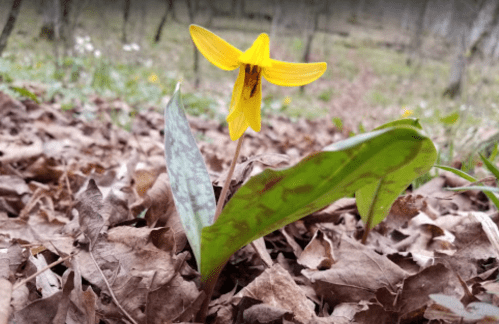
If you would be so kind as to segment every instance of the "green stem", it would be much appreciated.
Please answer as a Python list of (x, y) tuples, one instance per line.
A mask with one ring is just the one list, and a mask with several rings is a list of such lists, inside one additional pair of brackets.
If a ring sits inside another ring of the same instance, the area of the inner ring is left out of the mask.
[[(208, 311), (208, 307), (216, 284), (218, 280), (219, 276), (221, 272), (228, 260), (224, 264), (211, 274), (209, 278), (205, 282), (202, 278), (202, 289), (205, 293), (206, 297), (196, 317), (196, 322), (205, 323), (206, 318)], [(221, 214), (231, 181), (235, 168), (236, 164), (242, 145), (244, 134), (239, 138), (237, 145), (231, 165), (221, 193), (218, 200), (214, 219), (214, 223), (217, 220), (219, 215)]]
[(235, 153), (233, 159), (231, 163), (230, 168), (220, 195), (218, 201), (216, 208), (215, 216), (214, 221), (216, 221), (221, 213), (223, 208), (230, 184), (235, 168), (237, 160), (238, 157), (241, 149), (244, 136), (244, 133), (239, 139), (237, 145)]
[(375, 191), (370, 205), (369, 208), (367, 221), (365, 225), (364, 235), (363, 235), (361, 243), (365, 245), (368, 235), (370, 231), (374, 212), (374, 206), (377, 200), (380, 188), (383, 182), (383, 179), (380, 179), (377, 186)]

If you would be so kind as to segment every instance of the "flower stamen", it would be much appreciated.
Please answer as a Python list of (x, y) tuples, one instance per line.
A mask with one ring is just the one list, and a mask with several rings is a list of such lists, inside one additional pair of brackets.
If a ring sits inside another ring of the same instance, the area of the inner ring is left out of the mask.
[(249, 89), (251, 88), (250, 94), (248, 99), (253, 97), (255, 95), (257, 88), (259, 82), (261, 82), (261, 77), (260, 77), (262, 69), (259, 66), (255, 65), (251, 66), (250, 64), (246, 64), (245, 67), (245, 78), (244, 82), (245, 88)]

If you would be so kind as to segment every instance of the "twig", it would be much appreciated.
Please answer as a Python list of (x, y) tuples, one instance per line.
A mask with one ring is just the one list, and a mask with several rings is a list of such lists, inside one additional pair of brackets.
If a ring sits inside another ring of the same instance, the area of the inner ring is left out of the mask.
[(17, 289), (31, 280), (40, 274), (49, 269), (69, 259), (74, 256), (77, 252), (73, 254), (71, 254), (54, 262), (49, 265), (38, 271), (34, 274), (21, 281), (14, 285), (12, 290), (16, 290)]
[(235, 167), (241, 148), (244, 136), (244, 132), (243, 135), (239, 138), (232, 162), (231, 163), (229, 171), (226, 179), (221, 193), (219, 197), (216, 209), (214, 221), (216, 221), (219, 215), (221, 214), (230, 184)]
[(130, 321), (134, 324), (138, 324), (127, 312), (121, 305), (118, 301), (113, 292), (108, 281), (96, 261), (91, 250), (89, 250), (89, 253), (94, 263), (102, 277), (106, 285), (113, 300), (117, 306)]

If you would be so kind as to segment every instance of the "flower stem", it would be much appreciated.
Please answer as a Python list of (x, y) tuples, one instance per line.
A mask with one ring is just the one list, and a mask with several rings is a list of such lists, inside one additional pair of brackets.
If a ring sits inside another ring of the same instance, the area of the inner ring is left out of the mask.
[[(196, 317), (196, 322), (203, 323), (205, 322), (208, 311), (208, 307), (217, 281), (220, 274), (223, 268), (228, 260), (224, 264), (215, 271), (211, 275), (207, 280), (202, 282), (202, 290), (206, 293), (206, 298), (203, 303)], [(228, 191), (235, 168), (236, 164), (242, 145), (244, 134), (239, 138), (232, 162), (231, 163), (223, 188), (218, 200), (214, 219), (214, 223), (217, 220), (219, 215), (221, 214)]]
[(215, 222), (220, 214), (221, 214), (231, 181), (239, 154), (241, 149), (244, 136), (244, 133), (239, 139), (237, 145), (235, 153), (233, 159), (231, 163), (230, 168), (220, 195), (218, 200), (214, 219)]

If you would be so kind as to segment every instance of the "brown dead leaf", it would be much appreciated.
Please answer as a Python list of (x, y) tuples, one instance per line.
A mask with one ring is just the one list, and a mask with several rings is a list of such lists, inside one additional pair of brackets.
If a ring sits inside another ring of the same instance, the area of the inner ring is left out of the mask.
[(70, 305), (70, 300), (69, 296), (71, 292), (74, 288), (74, 273), (72, 270), (66, 278), (66, 281), (63, 286), (63, 289), (61, 298), (56, 315), (52, 323), (55, 324), (66, 324), (66, 319)]
[(150, 291), (147, 295), (146, 311), (147, 323), (154, 324), (161, 324), (172, 321), (181, 315), (197, 298), (199, 294), (198, 290), (193, 282), (187, 282), (177, 273), (171, 280), (156, 290)]
[(187, 238), (176, 209), (167, 173), (161, 173), (156, 179), (153, 185), (144, 196), (142, 201), (138, 202), (131, 207), (132, 212), (136, 217), (142, 210), (147, 209), (145, 216), (145, 218), (149, 227), (153, 227), (157, 226), (162, 227), (168, 227), (172, 229), (176, 245), (174, 252), (179, 252), (184, 248), (187, 242)]
[(343, 234), (337, 250), (336, 264), (335, 262), (330, 269), (324, 271), (304, 270), (302, 272), (312, 283), (314, 288), (319, 296), (323, 298), (330, 306), (334, 306), (342, 302), (357, 302), (361, 300), (369, 300), (375, 296), (375, 291), (382, 287), (386, 287), (392, 291), (396, 291), (396, 287), (407, 274), (407, 273), (384, 256), (378, 254), (369, 248)]
[(291, 321), (293, 318), (292, 312), (284, 309), (263, 304), (258, 304), (250, 307), (243, 311), (243, 317), (246, 323), (265, 324), (283, 323), (283, 320)]
[(326, 270), (330, 268), (336, 261), (334, 254), (335, 249), (332, 242), (321, 230), (317, 230), (309, 243), (298, 258), (297, 263), (313, 270)]
[(12, 323), (21, 324), (51, 324), (57, 313), (58, 308), (62, 297), (62, 292), (59, 292), (47, 298), (37, 300), (33, 302), (24, 308), (20, 310), (13, 313), (11, 320)]
[(4, 324), (8, 322), (9, 315), (10, 311), (10, 306), (12, 291), (12, 285), (10, 281), (6, 279), (2, 276), (0, 276), (0, 290), (3, 294), (0, 294), (0, 323)]
[[(440, 293), (460, 299), (464, 296), (464, 291), (455, 273), (442, 264), (436, 264), (425, 269), (415, 275), (407, 277), (403, 282), (402, 289), (395, 306), (395, 309), (402, 314), (403, 318), (408, 319), (422, 318), (424, 310), (430, 301), (428, 295)], [(389, 308), (389, 305), (384, 306)]]
[(80, 227), (83, 232), (90, 243), (90, 247), (92, 250), (94, 246), (99, 234), (105, 225), (105, 221), (102, 215), (102, 211), (104, 207), (103, 197), (94, 180), (90, 178), (86, 190), (81, 195), (75, 204), (75, 208), (78, 212), (78, 218)]
[(354, 316), (354, 322), (360, 324), (383, 323), (397, 323), (398, 317), (396, 313), (385, 310), (381, 305), (377, 304), (372, 303), (372, 304), (367, 305), (367, 309), (359, 312)]
[(260, 300), (268, 305), (292, 312), (297, 320), (303, 323), (314, 323), (311, 321), (315, 318), (314, 307), (312, 302), (308, 300), (306, 296), (296, 284), (287, 271), (278, 264), (274, 264), (273, 266), (265, 271), (252, 282), (240, 291), (235, 297), (239, 299), (245, 296)]

